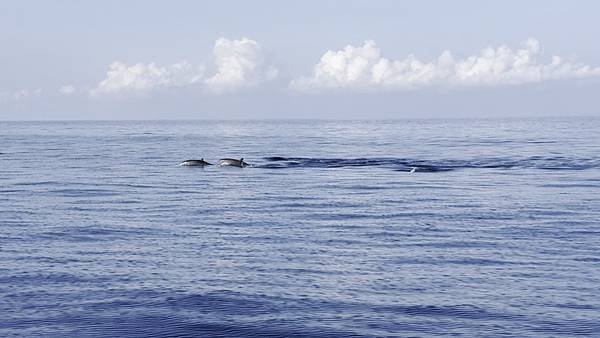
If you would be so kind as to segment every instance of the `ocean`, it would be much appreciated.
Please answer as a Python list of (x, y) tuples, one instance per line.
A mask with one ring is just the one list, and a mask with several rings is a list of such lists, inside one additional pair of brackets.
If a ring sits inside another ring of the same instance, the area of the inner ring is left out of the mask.
[[(600, 335), (600, 118), (522, 119), (391, 120), (369, 121), (150, 121), (0, 122), (0, 337), (305, 337), (564, 336)], [(244, 168), (178, 167), (182, 160), (203, 158), (214, 164), (222, 157), (242, 158), (252, 166)]]

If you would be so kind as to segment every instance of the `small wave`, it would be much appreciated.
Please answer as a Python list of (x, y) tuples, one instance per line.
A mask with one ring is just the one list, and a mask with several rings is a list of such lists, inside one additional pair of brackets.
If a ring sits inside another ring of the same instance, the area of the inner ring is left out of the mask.
[(103, 196), (114, 196), (119, 195), (119, 192), (105, 189), (82, 188), (78, 189), (64, 188), (66, 189), (56, 189), (50, 190), (51, 193), (67, 197), (82, 197)]
[(13, 183), (13, 185), (20, 186), (26, 186), (45, 185), (53, 185), (58, 184), (61, 182), (53, 181), (27, 181), (25, 182), (21, 182)]
[(406, 159), (384, 158), (359, 158), (353, 159), (325, 158), (275, 157), (267, 157), (263, 158), (271, 163), (255, 165), (254, 167), (272, 169), (297, 168), (335, 168), (358, 167), (386, 167), (398, 171), (404, 171), (408, 172), (415, 171), (425, 172), (446, 171), (453, 169), (442, 165), (434, 165)]
[(600, 168), (600, 158), (578, 158), (534, 156), (525, 158), (487, 158), (467, 160), (424, 160), (400, 158), (317, 158), (272, 156), (263, 158), (267, 163), (254, 165), (255, 168), (274, 169), (305, 168), (341, 168), (364, 167), (380, 167), (403, 172), (441, 172), (462, 169), (532, 169), (555, 170), (583, 170), (595, 168)]

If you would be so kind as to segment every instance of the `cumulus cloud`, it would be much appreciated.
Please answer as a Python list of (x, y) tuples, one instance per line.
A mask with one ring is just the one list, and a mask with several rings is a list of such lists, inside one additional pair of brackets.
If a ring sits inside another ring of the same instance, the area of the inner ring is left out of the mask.
[[(212, 93), (221, 93), (235, 90), (244, 87), (250, 87), (275, 78), (278, 70), (267, 65), (265, 61), (264, 54), (261, 47), (256, 41), (245, 38), (238, 40), (232, 40), (221, 38), (214, 43), (213, 54), (216, 67), (216, 72), (212, 77), (204, 78), (204, 65), (195, 66), (187, 62), (182, 62), (167, 66), (163, 66), (152, 63), (140, 63), (129, 65), (118, 61), (111, 63), (105, 77), (90, 93), (94, 96), (105, 94), (136, 93), (145, 93), (155, 90), (193, 85), (197, 85)], [(61, 87), (61, 93), (69, 95), (69, 86)]]
[(65, 95), (70, 95), (74, 93), (75, 93), (76, 89), (73, 85), (65, 85), (61, 87), (58, 90), (60, 94)]
[(150, 91), (155, 89), (177, 87), (198, 83), (202, 80), (203, 70), (202, 66), (195, 67), (185, 61), (168, 66), (160, 66), (153, 63), (138, 63), (134, 65), (128, 65), (122, 62), (117, 62), (112, 63), (109, 67), (105, 79), (98, 84), (96, 88), (91, 91), (93, 95), (114, 93), (133, 92), (141, 93)]
[(208, 88), (216, 92), (221, 92), (234, 90), (243, 87), (254, 86), (262, 82), (273, 79), (277, 76), (277, 69), (266, 65), (261, 46), (256, 41), (245, 38), (238, 40), (232, 40), (221, 38), (215, 42), (213, 53), (217, 71), (215, 75), (206, 80), (206, 84)]
[(297, 79), (291, 82), (290, 87), (303, 91), (309, 91), (321, 89), (380, 89), (397, 90), (419, 88), (427, 86), (447, 86), (512, 85), (537, 82), (548, 80), (575, 79), (594, 77), (600, 77), (600, 67), (593, 67), (556, 56), (552, 57), (549, 63), (540, 62), (542, 54), (539, 42), (534, 39), (528, 39), (520, 49), (512, 49), (503, 45), (496, 48), (489, 47), (484, 49), (478, 54), (462, 59), (456, 59), (450, 51), (444, 51), (436, 60), (422, 61), (411, 55), (402, 60), (392, 60), (382, 57), (380, 50), (373, 41), (366, 41), (361, 47), (347, 46), (342, 50), (326, 52), (314, 68), (311, 76)]
[(22, 89), (10, 91), (4, 91), (0, 92), (0, 102), (12, 102), (24, 100), (28, 98), (40, 97), (42, 93), (42, 89), (40, 88), (31, 90), (29, 89)]

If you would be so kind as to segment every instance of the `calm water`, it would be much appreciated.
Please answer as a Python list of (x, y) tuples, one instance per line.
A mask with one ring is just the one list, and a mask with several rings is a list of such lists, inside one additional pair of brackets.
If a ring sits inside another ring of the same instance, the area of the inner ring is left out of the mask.
[[(281, 337), (424, 336), (449, 335), (488, 336), (552, 336), (599, 335), (600, 326), (600, 119), (367, 121), (337, 122), (310, 121), (216, 122), (0, 122), (0, 336), (114, 336)], [(203, 157), (210, 162), (223, 157), (243, 157), (253, 168), (187, 168), (176, 165), (182, 160)]]

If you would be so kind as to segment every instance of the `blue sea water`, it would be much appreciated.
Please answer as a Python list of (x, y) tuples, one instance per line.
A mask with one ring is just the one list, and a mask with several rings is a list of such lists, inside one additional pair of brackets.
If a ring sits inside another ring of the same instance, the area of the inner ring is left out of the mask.
[[(599, 336), (600, 330), (600, 118), (560, 119), (344, 121), (137, 121), (115, 122), (0, 122), (0, 336), (55, 337), (186, 337), (426, 337), (452, 335), (477, 336)], [(222, 157), (245, 157), (251, 168), (179, 167), (179, 161), (202, 157), (212, 163)]]

